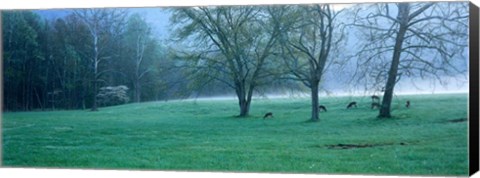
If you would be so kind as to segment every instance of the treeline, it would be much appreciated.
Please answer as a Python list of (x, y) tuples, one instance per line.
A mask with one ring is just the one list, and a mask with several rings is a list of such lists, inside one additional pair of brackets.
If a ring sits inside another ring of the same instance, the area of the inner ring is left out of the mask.
[[(116, 103), (123, 101), (139, 102), (196, 96), (200, 93), (213, 94), (235, 94), (238, 100), (239, 117), (248, 117), (253, 97), (274, 90), (279, 91), (283, 89), (308, 91), (311, 95), (311, 121), (319, 121), (319, 92), (326, 81), (340, 82), (347, 77), (353, 89), (365, 84), (365, 91), (383, 92), (379, 116), (383, 118), (391, 117), (390, 111), (395, 85), (406, 78), (433, 78), (442, 81), (443, 77), (466, 74), (466, 54), (468, 38), (468, 3), (447, 2), (443, 3), (388, 3), (360, 4), (344, 10), (329, 4), (265, 6), (227, 6), (180, 8), (169, 8), (171, 33), (167, 41), (160, 41), (152, 32), (152, 27), (140, 15), (132, 14), (126, 9), (94, 9), (72, 10), (69, 15), (54, 20), (42, 19), (32, 11), (9, 11), (2, 14), (3, 26), (4, 110), (61, 109), (97, 109), (97, 104), (110, 100), (103, 97), (128, 95), (130, 99), (111, 99)], [(101, 102), (96, 101), (100, 90), (103, 98)], [(329, 72), (334, 74), (331, 79), (326, 77)], [(110, 94), (117, 90), (121, 95)]]
[(186, 82), (179, 82), (182, 77), (181, 73), (172, 71), (173, 60), (169, 59), (166, 48), (152, 33), (151, 27), (142, 16), (119, 9), (103, 9), (99, 10), (81, 10), (71, 11), (69, 15), (54, 19), (44, 19), (34, 12), (30, 11), (2, 11), (3, 67), (3, 111), (23, 111), (39, 109), (83, 109), (95, 107), (94, 105), (97, 93), (101, 87), (123, 85), (129, 88), (130, 100), (134, 102), (157, 100), (163, 100), (176, 97), (183, 97), (188, 95)]
[[(240, 110), (238, 117), (244, 117), (249, 115), (252, 97), (260, 88), (272, 86), (272, 83), (285, 80), (294, 81), (308, 90), (311, 95), (311, 121), (319, 121), (319, 99), (318, 95), (323, 83), (330, 81), (342, 82), (341, 79), (350, 78), (349, 87), (354, 88), (365, 86), (366, 93), (383, 93), (378, 118), (389, 118), (395, 85), (406, 78), (435, 78), (441, 81), (446, 76), (452, 76), (466, 73), (465, 54), (468, 35), (468, 4), (464, 3), (387, 3), (359, 4), (346, 9), (334, 5), (324, 4), (300, 5), (216, 7), (174, 8), (172, 21), (176, 28), (176, 38), (187, 46), (184, 50), (192, 71), (206, 80), (220, 81), (231, 88), (237, 96)], [(327, 78), (328, 71), (333, 72), (332, 78)]]

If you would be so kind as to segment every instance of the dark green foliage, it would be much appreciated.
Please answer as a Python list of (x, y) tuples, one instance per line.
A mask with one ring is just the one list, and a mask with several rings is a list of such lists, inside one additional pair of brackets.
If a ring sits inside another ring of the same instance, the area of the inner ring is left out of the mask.
[[(111, 27), (103, 29), (98, 35), (98, 51), (97, 70), (92, 70), (95, 68), (92, 34), (84, 19), (70, 11), (64, 16), (52, 19), (43, 19), (34, 12), (30, 11), (2, 11), (3, 67), (4, 94), (3, 111), (73, 109), (84, 109), (93, 107), (94, 98), (98, 93), (93, 84), (98, 84), (98, 88), (105, 86), (125, 85), (133, 90), (127, 93), (131, 98), (137, 98), (135, 93), (142, 93), (140, 99), (147, 101), (164, 99), (171, 96), (171, 90), (178, 90), (185, 86), (173, 85), (169, 87), (164, 86), (173, 80), (179, 80), (175, 73), (166, 70), (173, 63), (169, 59), (162, 44), (150, 34), (150, 26), (138, 15), (132, 15), (124, 30), (120, 24), (122, 19), (116, 19), (117, 23), (110, 21), (101, 21), (102, 25)], [(134, 52), (139, 49), (137, 44), (145, 44), (142, 55), (143, 61), (135, 68), (139, 53)], [(137, 39), (144, 34), (142, 43), (136, 43)], [(113, 28), (107, 24), (116, 24)]]
[(39, 93), (42, 89), (36, 88), (37, 82), (42, 76), (37, 75), (43, 68), (36, 67), (46, 63), (39, 48), (39, 41), (41, 37), (39, 33), (42, 29), (41, 24), (37, 15), (29, 11), (6, 11), (2, 13), (3, 61), (4, 75), (3, 73), (4, 90), (5, 88), (3, 95), (9, 97), (4, 102), (4, 110), (27, 110), (41, 106), (35, 99), (35, 94)]

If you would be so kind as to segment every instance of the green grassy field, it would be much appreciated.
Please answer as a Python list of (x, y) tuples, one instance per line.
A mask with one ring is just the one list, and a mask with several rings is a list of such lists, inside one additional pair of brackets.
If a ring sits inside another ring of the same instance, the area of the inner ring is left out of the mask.
[[(217, 101), (181, 101), (155, 102), (100, 108), (100, 112), (78, 111), (33, 112), (2, 113), (2, 165), (8, 167), (13, 167), (129, 169), (207, 171), (257, 172), (349, 174), (442, 175), (459, 175), (466, 176), (468, 171), (468, 125), (464, 120), (467, 116), (467, 94), (451, 94), (447, 95), (431, 95), (399, 96), (394, 98), (392, 119), (376, 119), (378, 111), (368, 108), (370, 97), (337, 97), (321, 98), (321, 104), (326, 105), (329, 112), (322, 112), (318, 123), (305, 122), (310, 116), (310, 99), (261, 99), (252, 101), (251, 118), (234, 118), (238, 111), (237, 100)], [(346, 110), (345, 105), (352, 100), (357, 100), (359, 108)], [(274, 118), (262, 120), (263, 114), (269, 111), (274, 112)], [(409, 109), (404, 108), (404, 102), (408, 98), (413, 106)]]

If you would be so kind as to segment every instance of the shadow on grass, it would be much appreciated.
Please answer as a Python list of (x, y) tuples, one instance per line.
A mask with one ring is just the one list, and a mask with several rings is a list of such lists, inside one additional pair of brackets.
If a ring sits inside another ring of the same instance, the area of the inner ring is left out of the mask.
[[(342, 143), (331, 145), (325, 145), (324, 147), (328, 148), (329, 149), (349, 149), (368, 148), (374, 147), (393, 146), (404, 146), (411, 145), (411, 143), (404, 142), (401, 142), (397, 143), (372, 143), (354, 144), (342, 144)], [(319, 147), (321, 146), (316, 146)]]
[(316, 120), (309, 119), (302, 122), (303, 123), (320, 123), (320, 119)]

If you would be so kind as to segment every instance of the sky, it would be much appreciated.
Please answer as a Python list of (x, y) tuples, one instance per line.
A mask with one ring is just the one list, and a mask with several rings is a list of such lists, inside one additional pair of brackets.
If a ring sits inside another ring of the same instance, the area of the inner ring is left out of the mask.
[[(160, 8), (148, 7), (146, 8), (139, 7), (135, 8), (127, 8), (131, 14), (137, 13), (144, 17), (149, 24), (155, 29), (154, 32), (158, 39), (164, 39), (168, 38), (169, 29), (168, 31), (170, 13), (164, 8)], [(49, 9), (45, 10), (33, 10), (42, 17), (47, 19), (51, 19), (51, 20), (64, 17), (68, 15), (72, 12), (72, 9)]]
[[(166, 8), (162, 7), (135, 7), (133, 8), (128, 8), (131, 14), (137, 13), (145, 17), (147, 22), (155, 29), (155, 33), (159, 39), (164, 39), (168, 38), (170, 32), (169, 23), (169, 19), (171, 14)], [(36, 10), (36, 12), (45, 18), (49, 19), (53, 19), (65, 16), (69, 14), (71, 9), (48, 9), (46, 10)], [(352, 4), (336, 4), (333, 9), (340, 10), (352, 6)]]
[[(8, 1), (2, 2), (0, 9), (40, 9), (63, 8), (81, 8), (104, 7), (139, 7), (178, 6), (214, 5), (240, 5), (263, 4), (300, 4), (323, 3), (353, 3), (380, 2), (400, 2), (397, 0), (294, 0), (296, 1), (288, 0), (244, 0), (240, 1), (218, 0), (205, 0), (201, 1), (195, 0), (177, 0), (173, 1), (157, 0), (140, 1), (138, 0), (104, 0), (100, 1), (96, 0), (70, 0), (66, 1), (50, 0), (45, 0), (41, 1), (35, 0), (24, 0), (20, 1)], [(407, 2), (430, 1), (432, 0), (402, 0), (402, 2)], [(475, 4), (479, 5), (479, 0), (470, 0)], [(441, 0), (446, 1), (448, 0)]]

